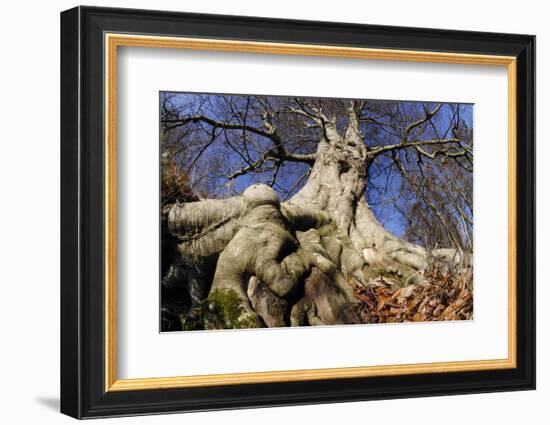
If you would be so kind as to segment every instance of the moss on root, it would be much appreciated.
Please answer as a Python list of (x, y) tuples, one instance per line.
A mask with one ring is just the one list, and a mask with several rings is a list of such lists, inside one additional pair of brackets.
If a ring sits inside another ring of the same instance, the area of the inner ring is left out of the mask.
[(241, 329), (263, 327), (255, 314), (248, 312), (242, 305), (242, 301), (237, 293), (231, 289), (214, 289), (207, 298), (208, 304), (208, 309), (210, 313), (210, 318), (214, 328), (231, 329)]
[(186, 315), (181, 317), (181, 321), (183, 330), (195, 330), (236, 329), (243, 329), (263, 327), (263, 325), (255, 314), (248, 312), (242, 305), (242, 301), (236, 292), (230, 289), (214, 289), (206, 299), (193, 309)]

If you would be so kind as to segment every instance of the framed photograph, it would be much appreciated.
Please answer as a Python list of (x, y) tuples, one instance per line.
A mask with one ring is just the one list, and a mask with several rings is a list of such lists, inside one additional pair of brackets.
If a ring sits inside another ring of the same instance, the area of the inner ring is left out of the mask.
[(61, 412), (79, 418), (535, 389), (535, 61), (535, 36), (86, 7), (78, 7), (61, 13), (61, 222)]

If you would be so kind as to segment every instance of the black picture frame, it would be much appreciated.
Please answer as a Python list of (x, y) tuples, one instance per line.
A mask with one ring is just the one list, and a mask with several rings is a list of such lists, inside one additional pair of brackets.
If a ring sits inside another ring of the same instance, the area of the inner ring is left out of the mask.
[[(87, 418), (128, 415), (367, 400), (535, 389), (535, 36), (526, 35), (488, 33), (230, 16), (89, 7), (77, 7), (61, 13), (61, 332), (61, 412), (76, 418)], [(289, 43), (514, 56), (517, 60), (517, 367), (512, 369), (288, 382), (111, 392), (105, 391), (104, 288), (105, 255), (104, 180), (105, 173), (104, 130), (104, 36), (106, 32)]]

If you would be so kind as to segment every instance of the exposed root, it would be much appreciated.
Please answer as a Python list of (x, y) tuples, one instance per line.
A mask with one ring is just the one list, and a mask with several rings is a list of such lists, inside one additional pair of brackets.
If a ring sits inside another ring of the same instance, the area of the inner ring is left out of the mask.
[[(275, 192), (266, 185), (252, 185), (241, 196), (221, 201), (205, 201), (174, 205), (168, 209), (168, 230), (175, 241), (173, 257), (166, 269), (162, 281), (163, 295), (162, 330), (219, 329), (391, 322), (470, 319), (472, 313), (471, 271), (462, 260), (442, 261), (449, 253), (443, 251), (429, 258), (422, 248), (406, 243), (397, 238), (388, 239), (374, 227), (370, 227), (374, 242), (359, 250), (350, 237), (324, 212), (292, 203), (281, 205)], [(469, 274), (457, 274), (457, 267), (461, 272), (470, 270)], [(432, 265), (423, 268), (430, 260)]]

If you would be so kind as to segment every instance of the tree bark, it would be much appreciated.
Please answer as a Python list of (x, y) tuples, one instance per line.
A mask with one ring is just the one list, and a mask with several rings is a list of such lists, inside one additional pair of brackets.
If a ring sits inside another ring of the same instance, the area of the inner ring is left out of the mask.
[[(345, 131), (338, 131), (335, 121), (323, 119), (323, 133), (308, 180), (297, 194), (281, 205), (277, 194), (266, 185), (251, 185), (242, 196), (223, 200), (210, 200), (173, 205), (166, 214), (169, 232), (176, 240), (178, 255), (189, 261), (172, 263), (166, 285), (193, 288), (200, 286), (196, 273), (190, 275), (189, 258), (194, 265), (206, 258), (216, 267), (211, 282), (203, 281), (202, 288), (208, 295), (208, 311), (213, 323), (222, 327), (239, 327), (340, 324), (360, 323), (353, 305), (357, 303), (350, 280), (366, 285), (383, 275), (399, 286), (423, 282), (422, 274), (429, 254), (425, 249), (392, 235), (378, 221), (364, 198), (369, 165), (378, 151), (369, 149), (364, 142), (353, 103), (348, 112), (348, 124)], [(189, 311), (202, 302), (189, 294), (192, 304)], [(195, 281), (187, 283), (186, 276), (195, 276)]]
[(359, 124), (353, 109), (350, 109), (348, 126), (343, 136), (337, 131), (333, 122), (326, 125), (325, 137), (319, 144), (316, 160), (306, 184), (289, 202), (304, 208), (311, 207), (328, 213), (342, 233), (348, 237), (357, 251), (361, 253), (368, 266), (378, 269), (382, 272), (392, 273), (410, 283), (421, 280), (420, 272), (426, 265), (427, 253), (425, 249), (395, 236), (389, 232), (379, 223), (365, 199), (365, 183), (372, 156), (364, 142), (359, 129)]

